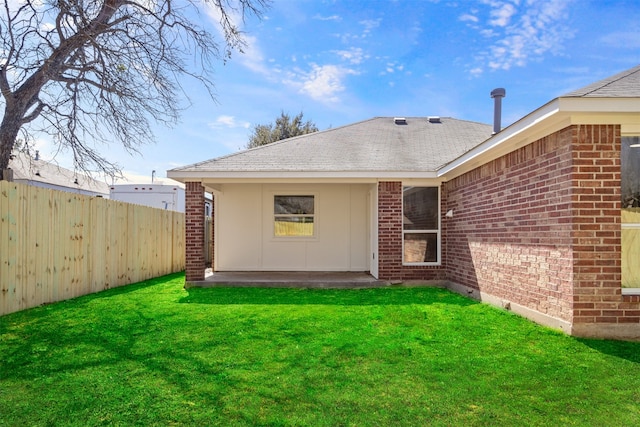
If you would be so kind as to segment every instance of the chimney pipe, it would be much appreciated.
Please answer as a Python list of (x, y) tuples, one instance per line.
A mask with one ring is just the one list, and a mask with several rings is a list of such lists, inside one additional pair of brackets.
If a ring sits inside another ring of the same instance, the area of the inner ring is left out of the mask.
[(496, 134), (501, 131), (501, 122), (502, 98), (506, 96), (506, 90), (503, 88), (497, 88), (490, 92), (493, 99), (494, 97), (494, 115), (493, 134)]

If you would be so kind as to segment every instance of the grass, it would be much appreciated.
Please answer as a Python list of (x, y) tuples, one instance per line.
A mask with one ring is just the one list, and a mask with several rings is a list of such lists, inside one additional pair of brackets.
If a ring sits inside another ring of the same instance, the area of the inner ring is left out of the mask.
[(441, 289), (427, 288), (388, 288), (364, 290), (311, 290), (242, 288), (182, 289), (184, 277), (179, 274), (0, 317), (0, 426), (93, 425), (352, 426), (388, 425), (543, 426), (556, 425), (635, 426), (640, 418), (640, 343), (577, 339), (546, 329), (516, 316)]

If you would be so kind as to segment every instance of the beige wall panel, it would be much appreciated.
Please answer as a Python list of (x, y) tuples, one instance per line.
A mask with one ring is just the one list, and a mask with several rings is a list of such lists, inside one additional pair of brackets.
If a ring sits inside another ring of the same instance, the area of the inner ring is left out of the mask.
[(350, 270), (350, 197), (349, 186), (325, 186), (318, 188), (317, 207), (317, 239), (307, 245), (306, 259), (307, 269), (317, 271)]
[(306, 258), (308, 242), (303, 241), (293, 242), (279, 242), (271, 240), (265, 240), (262, 269), (272, 271), (303, 271), (307, 269), (306, 264)]
[[(366, 271), (368, 267), (368, 211), (367, 196), (369, 188), (365, 185), (293, 184), (278, 184), (252, 185), (226, 184), (221, 187), (217, 209), (217, 269), (221, 271), (301, 271), (305, 270), (322, 271)], [(273, 198), (276, 195), (315, 195), (316, 235), (312, 238), (275, 238), (273, 234)]]
[(216, 218), (218, 222), (216, 230), (218, 239), (216, 256), (218, 269), (224, 271), (259, 270), (261, 266), (261, 201), (262, 197), (260, 184), (250, 185), (242, 185), (229, 184), (222, 186), (221, 194), (216, 194), (217, 202)]

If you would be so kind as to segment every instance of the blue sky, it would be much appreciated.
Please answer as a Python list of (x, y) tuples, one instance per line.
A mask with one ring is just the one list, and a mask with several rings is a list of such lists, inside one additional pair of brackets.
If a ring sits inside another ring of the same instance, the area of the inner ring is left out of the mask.
[[(168, 169), (232, 153), (246, 146), (252, 125), (270, 123), (283, 111), (295, 115), (301, 111), (322, 130), (380, 116), (446, 116), (492, 124), (493, 102), (489, 94), (495, 87), (505, 87), (507, 95), (503, 102), (503, 125), (507, 125), (564, 93), (640, 64), (640, 1), (568, 0), (499, 0), (469, 1), (425, 0), (369, 1), (275, 0), (261, 20), (249, 17), (243, 25), (248, 46), (244, 54), (235, 53), (226, 64), (216, 63), (215, 76), (217, 100), (213, 102), (195, 82), (184, 82), (191, 104), (175, 128), (155, 127), (157, 143), (140, 147), (141, 155), (131, 156), (118, 149), (116, 144), (109, 147), (110, 158), (118, 162), (133, 183), (150, 179), (152, 170), (157, 170), (157, 177), (164, 177)], [(202, 20), (211, 19), (211, 30), (215, 35), (214, 13), (202, 14)]]

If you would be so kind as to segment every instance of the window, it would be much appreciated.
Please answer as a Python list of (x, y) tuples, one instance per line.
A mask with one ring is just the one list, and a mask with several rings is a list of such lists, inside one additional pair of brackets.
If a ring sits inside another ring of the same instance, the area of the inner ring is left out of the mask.
[(315, 220), (315, 197), (312, 195), (274, 195), (274, 235), (277, 237), (313, 237), (315, 232), (314, 226)]
[(403, 187), (403, 264), (439, 264), (440, 216), (439, 187), (408, 187)]
[(640, 136), (622, 137), (621, 158), (622, 233), (622, 266), (622, 281), (623, 293), (630, 292), (634, 294), (640, 293), (640, 265), (637, 261), (640, 254)]

